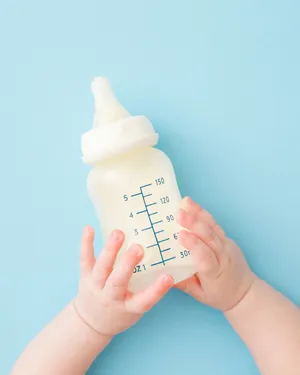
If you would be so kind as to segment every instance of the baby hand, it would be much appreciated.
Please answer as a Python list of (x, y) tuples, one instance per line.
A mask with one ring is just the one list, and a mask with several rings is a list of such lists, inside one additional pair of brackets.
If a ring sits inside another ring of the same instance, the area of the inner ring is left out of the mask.
[(87, 227), (84, 231), (82, 239), (81, 252), (81, 275), (78, 295), (74, 301), (74, 306), (78, 314), (85, 322), (90, 327), (101, 334), (107, 336), (113, 336), (127, 329), (133, 325), (141, 318), (143, 314), (154, 306), (168, 291), (173, 285), (173, 280), (171, 276), (162, 276), (152, 285), (148, 287), (145, 291), (134, 294), (128, 291), (128, 284), (133, 273), (135, 266), (143, 259), (143, 249), (138, 245), (133, 245), (123, 257), (116, 267), (114, 267), (117, 255), (123, 244), (124, 240), (124, 234), (120, 231), (116, 231), (112, 233), (106, 245), (100, 254), (98, 260), (95, 259), (93, 246), (94, 236), (93, 228)]
[(223, 230), (215, 221), (212, 216), (189, 198), (185, 198), (182, 204), (182, 208), (178, 214), (177, 220), (180, 225), (189, 231), (181, 230), (180, 235), (181, 245), (190, 251), (195, 263), (197, 270), (197, 274), (191, 278), (176, 285), (181, 289), (190, 294), (199, 301), (224, 312), (231, 309), (235, 306), (243, 299), (250, 289), (253, 283), (257, 278), (250, 269), (240, 249), (231, 239), (227, 238)]

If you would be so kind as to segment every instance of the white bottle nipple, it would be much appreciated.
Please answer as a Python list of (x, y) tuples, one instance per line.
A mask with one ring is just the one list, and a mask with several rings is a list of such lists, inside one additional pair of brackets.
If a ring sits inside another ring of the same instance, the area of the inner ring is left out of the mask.
[(102, 126), (108, 125), (127, 118), (131, 116), (115, 97), (108, 79), (101, 77), (96, 77), (93, 81), (91, 87), (94, 97), (95, 105), (94, 128), (98, 128)]
[(131, 116), (129, 112), (122, 106), (116, 98), (107, 79), (103, 77), (95, 77), (91, 85), (91, 88), (94, 96), (95, 106), (95, 111), (93, 123), (93, 129), (83, 134), (81, 144), (83, 159), (86, 163), (93, 164), (116, 155), (127, 152), (131, 149), (157, 145), (158, 139), (158, 135), (153, 128), (151, 122), (144, 116)]

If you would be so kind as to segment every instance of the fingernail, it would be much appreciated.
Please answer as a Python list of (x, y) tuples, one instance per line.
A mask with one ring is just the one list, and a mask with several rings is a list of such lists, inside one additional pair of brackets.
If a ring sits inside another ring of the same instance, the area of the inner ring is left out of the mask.
[(184, 205), (189, 205), (187, 206), (193, 205), (194, 202), (191, 197), (188, 196), (184, 198), (183, 201)]
[(92, 232), (92, 230), (90, 226), (86, 226), (84, 229), (84, 232), (86, 236), (89, 236)]
[(140, 246), (138, 246), (137, 251), (137, 256), (138, 258), (142, 258), (144, 254), (143, 248)]
[(163, 281), (164, 285), (169, 287), (173, 285), (174, 284), (174, 280), (172, 276), (168, 275), (166, 276), (165, 276)]
[(184, 230), (182, 231), (180, 231), (179, 235), (180, 241), (182, 241), (183, 246), (187, 247), (190, 250), (193, 246), (197, 244), (198, 240), (196, 236), (192, 233), (188, 232)]
[(181, 208), (186, 207), (186, 206), (188, 202), (189, 197), (188, 199), (188, 197), (184, 197), (181, 202), (180, 206)]
[(185, 230), (181, 230), (179, 233), (179, 238), (182, 239), (187, 238), (189, 233), (190, 232), (188, 232)]
[(189, 205), (187, 206), (193, 207), (197, 207), (201, 210), (203, 209), (202, 206), (201, 206), (197, 203), (190, 197), (186, 197), (185, 199), (187, 204)]
[(120, 230), (116, 230), (114, 231), (113, 231), (112, 235), (113, 239), (117, 241), (121, 240), (122, 236), (123, 236), (122, 232), (118, 231)]
[(133, 244), (131, 247), (134, 251), (137, 257), (140, 258), (143, 256), (144, 252), (143, 253), (143, 248), (138, 244)]
[(183, 210), (181, 209), (179, 209), (176, 216), (176, 219), (179, 221), (182, 219), (183, 215), (182, 211), (183, 213)]

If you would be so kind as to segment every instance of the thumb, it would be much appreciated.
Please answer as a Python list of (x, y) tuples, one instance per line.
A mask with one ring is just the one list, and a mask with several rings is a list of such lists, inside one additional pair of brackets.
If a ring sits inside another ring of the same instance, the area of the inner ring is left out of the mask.
[(190, 278), (186, 280), (182, 281), (175, 285), (175, 287), (184, 292), (190, 295), (200, 302), (204, 302), (205, 300), (205, 294), (201, 286), (201, 284), (199, 278), (195, 275)]

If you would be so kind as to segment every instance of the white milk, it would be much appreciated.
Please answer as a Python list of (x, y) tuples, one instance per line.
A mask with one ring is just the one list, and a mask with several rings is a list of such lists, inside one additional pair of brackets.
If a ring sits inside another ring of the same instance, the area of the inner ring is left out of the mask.
[(143, 289), (153, 282), (160, 274), (171, 274), (177, 283), (191, 276), (196, 272), (189, 252), (180, 245), (178, 238), (179, 227), (175, 219), (181, 200), (172, 164), (166, 155), (161, 151), (152, 147), (157, 144), (158, 137), (148, 119), (143, 116), (131, 116), (118, 102), (115, 98), (107, 80), (103, 78), (96, 78), (91, 85), (95, 98), (95, 107), (94, 128), (82, 137), (83, 160), (93, 166), (88, 178), (88, 191), (95, 208), (101, 224), (104, 241), (114, 229), (121, 229), (125, 234), (125, 243), (120, 253), (120, 257), (132, 243), (138, 243), (143, 246), (145, 255), (142, 261), (135, 269), (129, 287), (131, 291), (137, 291)]

